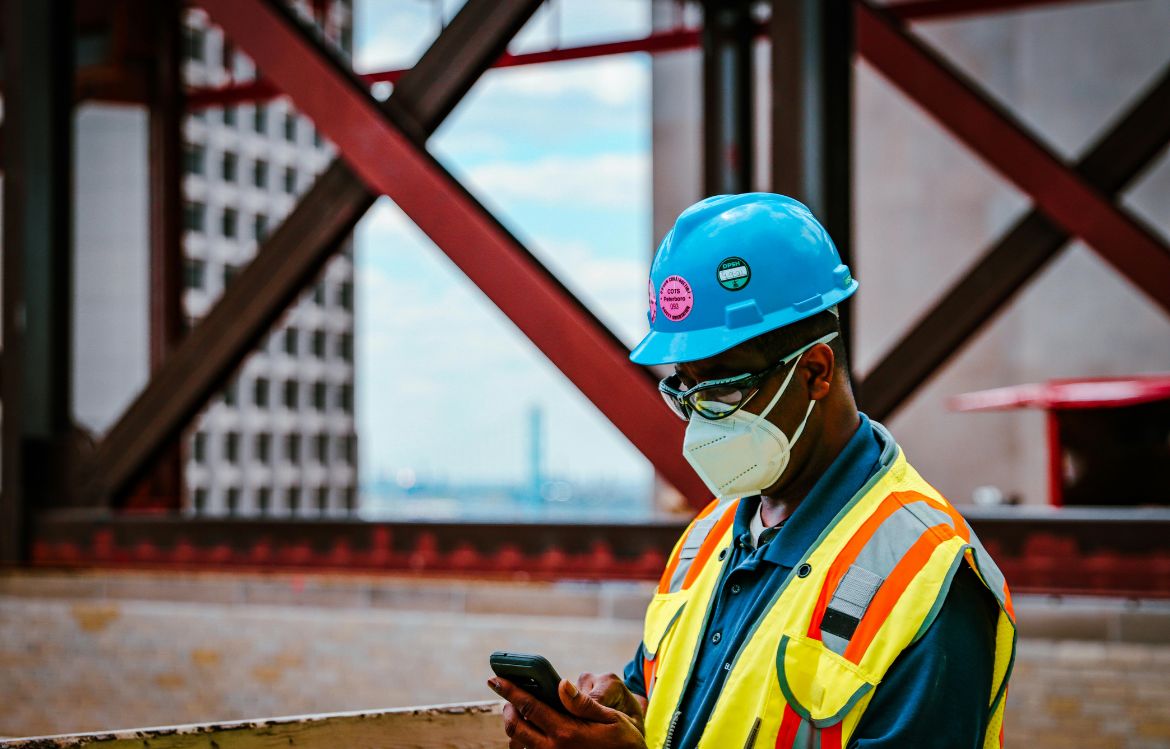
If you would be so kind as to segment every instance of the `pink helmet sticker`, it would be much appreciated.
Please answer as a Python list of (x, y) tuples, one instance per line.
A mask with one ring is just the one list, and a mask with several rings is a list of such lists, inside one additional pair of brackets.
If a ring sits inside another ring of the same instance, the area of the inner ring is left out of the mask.
[(653, 324), (656, 320), (657, 308), (656, 296), (652, 281), (648, 280), (649, 319), (649, 323)]
[(686, 318), (693, 308), (694, 302), (693, 293), (690, 284), (682, 277), (675, 274), (666, 278), (661, 285), (659, 291), (659, 303), (665, 316), (673, 322), (678, 322)]

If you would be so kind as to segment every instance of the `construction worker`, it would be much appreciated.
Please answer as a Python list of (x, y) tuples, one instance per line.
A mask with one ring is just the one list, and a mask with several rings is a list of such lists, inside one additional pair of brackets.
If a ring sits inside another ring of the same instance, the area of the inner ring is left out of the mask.
[(859, 286), (824, 229), (805, 206), (785, 196), (757, 193), (709, 197), (684, 211), (657, 251), (650, 274), (650, 332), (630, 355), (637, 364), (675, 366), (659, 386), (667, 405), (687, 423), (682, 451), (716, 498), (689, 526), (674, 549), (646, 615), (642, 643), (622, 676), (582, 674), (576, 685), (562, 680), (559, 694), (569, 714), (558, 713), (499, 677), (489, 682), (507, 701), (504, 724), (513, 748), (640, 747), (679, 749), (800, 748), (980, 749), (1001, 746), (1005, 695), (1014, 654), (1015, 628), (1008, 589), (1001, 573), (958, 512), (913, 469), (887, 429), (858, 412), (849, 381), (837, 309)]

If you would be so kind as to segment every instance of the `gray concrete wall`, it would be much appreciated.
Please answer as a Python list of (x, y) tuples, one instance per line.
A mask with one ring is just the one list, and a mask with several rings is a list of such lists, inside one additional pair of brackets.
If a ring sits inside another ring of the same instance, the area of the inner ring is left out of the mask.
[[(1076, 242), (1042, 272), (1014, 302), (890, 420), (889, 425), (923, 475), (956, 502), (968, 502), (976, 486), (993, 485), (1032, 504), (1047, 498), (1044, 419), (1040, 413), (964, 414), (948, 411), (946, 398), (963, 392), (1063, 377), (1118, 375), (1170, 370), (1170, 320), (1086, 246)], [(855, 274), (862, 285), (855, 299), (855, 368), (863, 376), (919, 317), (1029, 205), (1029, 201), (956, 141), (863, 61), (857, 64), (855, 146)], [(1170, 61), (1170, 4), (1156, 0), (1128, 0), (1108, 3), (1077, 3), (962, 20), (919, 24), (913, 29), (1038, 131), (1060, 155), (1073, 160)], [(654, 63), (654, 227), (664, 233), (679, 211), (700, 196), (699, 64), (697, 52), (661, 56)], [(1170, 162), (1164, 156), (1126, 192), (1124, 204), (1152, 226), (1163, 239), (1170, 237)]]

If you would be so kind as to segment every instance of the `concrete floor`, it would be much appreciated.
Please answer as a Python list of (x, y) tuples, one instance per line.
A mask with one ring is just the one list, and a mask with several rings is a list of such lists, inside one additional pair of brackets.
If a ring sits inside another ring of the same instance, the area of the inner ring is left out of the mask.
[[(651, 592), (646, 584), (604, 583), (531, 584), (414, 578), (270, 575), (99, 573), (0, 573), (0, 735), (20, 736), (490, 699), (487, 656), (494, 648), (543, 652), (566, 677), (584, 671), (620, 671), (641, 638), (640, 613)], [(1066, 600), (1022, 597), (1016, 602), (1023, 633), (1009, 699), (1008, 745), (1031, 747), (1168, 747), (1170, 739), (1170, 604), (1092, 599)]]

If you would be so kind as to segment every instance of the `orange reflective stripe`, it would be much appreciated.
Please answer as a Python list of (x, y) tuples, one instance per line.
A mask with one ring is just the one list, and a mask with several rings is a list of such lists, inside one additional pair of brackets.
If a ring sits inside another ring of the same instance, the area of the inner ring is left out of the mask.
[(775, 749), (793, 749), (797, 734), (801, 721), (800, 717), (791, 706), (786, 704), (784, 710), (777, 738), (775, 745)]
[(820, 593), (810, 624), (808, 634), (810, 638), (821, 640), (820, 629), (828, 602), (848, 569), (856, 560), (861, 550), (871, 539), (883, 522), (903, 506), (921, 501), (931, 507), (947, 514), (951, 519), (955, 531), (965, 542), (969, 542), (970, 531), (965, 521), (954, 507), (916, 491), (903, 491), (889, 494), (855, 533), (832, 564)]
[(690, 567), (687, 572), (682, 585), (682, 589), (688, 589), (700, 573), (714, 550), (719, 544), (723, 536), (731, 525), (734, 519), (738, 501), (730, 503), (727, 509), (705, 539)]
[(862, 549), (871, 539), (881, 524), (902, 506), (896, 494), (889, 494), (878, 507), (853, 535), (832, 564), (820, 592), (819, 597), (810, 622), (808, 637), (819, 640), (821, 624), (829, 601), (845, 573), (854, 562)]
[(1012, 603), (1011, 594), (1006, 581), (1003, 586), (1004, 608), (1010, 619), (1014, 625), (1015, 621), (1014, 607)]
[[(680, 561), (679, 556), (686, 541), (678, 543), (668, 562), (660, 581), (658, 588), (658, 593), (665, 593), (669, 592), (669, 586)], [(719, 500), (715, 499), (706, 506), (693, 520), (687, 531), (687, 536), (693, 529), (694, 523), (706, 517), (712, 513), (718, 505)]]
[(643, 674), (644, 684), (646, 688), (646, 696), (649, 700), (654, 685), (655, 677), (655, 669), (656, 661), (643, 657)]
[(898, 563), (879, 588), (863, 616), (843, 654), (846, 659), (854, 663), (858, 663), (878, 631), (909, 584), (927, 563), (937, 546), (957, 535), (954, 528), (947, 524), (940, 524), (926, 529)]

